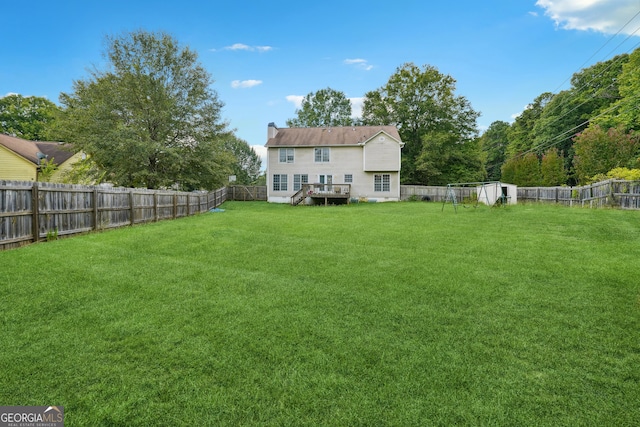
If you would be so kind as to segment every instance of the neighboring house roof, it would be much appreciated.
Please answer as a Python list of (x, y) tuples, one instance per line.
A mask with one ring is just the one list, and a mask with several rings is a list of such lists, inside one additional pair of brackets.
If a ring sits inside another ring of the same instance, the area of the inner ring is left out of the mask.
[(366, 142), (381, 132), (384, 132), (402, 144), (397, 128), (394, 126), (352, 126), (348, 127), (297, 128), (278, 128), (276, 135), (268, 140), (265, 146), (270, 147), (322, 146), (338, 146), (359, 145)]
[(9, 150), (38, 166), (41, 158), (54, 159), (56, 164), (60, 165), (70, 158), (74, 155), (69, 144), (64, 144), (56, 142), (41, 142), (32, 141), (4, 134), (0, 134), (0, 144)]
[(75, 154), (72, 150), (71, 144), (66, 144), (55, 142), (34, 142), (39, 147), (40, 151), (46, 155), (48, 160), (54, 159), (55, 164), (60, 165), (67, 161), (69, 159)]

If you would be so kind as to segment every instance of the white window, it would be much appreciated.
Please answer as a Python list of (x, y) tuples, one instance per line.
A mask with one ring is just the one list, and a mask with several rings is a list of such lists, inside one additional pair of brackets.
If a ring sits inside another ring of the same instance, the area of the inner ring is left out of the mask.
[(374, 175), (374, 191), (377, 192), (389, 192), (390, 190), (390, 175), (388, 174), (383, 174), (379, 175)]
[(294, 149), (292, 148), (280, 148), (279, 151), (279, 162), (282, 163), (293, 163), (294, 161)]
[(330, 154), (329, 149), (328, 147), (324, 147), (322, 148), (315, 148), (314, 151), (314, 156), (315, 162), (329, 162)]
[(287, 191), (287, 175), (285, 174), (274, 174), (273, 177), (273, 191)]
[(353, 183), (353, 175), (351, 174), (345, 174), (344, 178), (344, 182), (347, 183)]
[(298, 191), (302, 188), (302, 184), (308, 184), (308, 175), (306, 174), (294, 174), (293, 179), (293, 189), (294, 191)]

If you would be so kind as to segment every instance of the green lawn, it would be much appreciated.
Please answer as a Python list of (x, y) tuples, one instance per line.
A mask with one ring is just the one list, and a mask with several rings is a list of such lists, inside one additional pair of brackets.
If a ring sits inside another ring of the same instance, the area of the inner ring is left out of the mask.
[(628, 426), (640, 424), (640, 212), (533, 205), (457, 209), (436, 203), (378, 203), (315, 207), (226, 202), (223, 212), (81, 236), (0, 253), (0, 405), (64, 405), (66, 426), (133, 425), (172, 425), (414, 426), (435, 425)]

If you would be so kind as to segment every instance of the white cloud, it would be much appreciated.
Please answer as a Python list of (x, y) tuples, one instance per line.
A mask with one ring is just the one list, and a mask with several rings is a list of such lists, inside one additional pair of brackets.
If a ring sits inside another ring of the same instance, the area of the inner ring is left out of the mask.
[(351, 101), (352, 112), (351, 116), (354, 118), (361, 118), (362, 116), (362, 112), (364, 97), (353, 97), (351, 98), (347, 98)]
[[(269, 46), (252, 46), (241, 43), (235, 43), (235, 44), (228, 46), (224, 47), (223, 50), (244, 51), (250, 51), (267, 52), (273, 50), (273, 47)], [(215, 49), (211, 50), (215, 51)]]
[(0, 96), (0, 98), (8, 97), (6, 96), (20, 95), (17, 93), (9, 92), (5, 94), (6, 95)]
[(259, 85), (263, 83), (261, 80), (242, 80), (244, 81), (237, 80), (233, 80), (231, 83), (231, 87), (234, 88), (250, 88)]
[(236, 43), (232, 45), (224, 48), (226, 50), (251, 50), (251, 47), (245, 44), (240, 43)]
[(522, 111), (515, 113), (511, 114), (511, 119), (514, 120), (518, 118), (524, 111), (530, 108), (531, 108), (531, 104), (529, 104), (524, 106)]
[(263, 170), (266, 168), (267, 154), (267, 148), (262, 145), (252, 145), (250, 146), (256, 154), (260, 157), (261, 161), (261, 170)]
[[(591, 30), (607, 34), (616, 34), (638, 11), (638, 0), (537, 0), (536, 5), (544, 9), (545, 15), (553, 19), (558, 27), (568, 30)], [(620, 33), (629, 35), (636, 31), (640, 22), (640, 16), (632, 21)], [(640, 32), (635, 34), (640, 36)]]
[(300, 95), (289, 95), (285, 97), (287, 101), (293, 103), (297, 109), (301, 108), (302, 102), (303, 101), (305, 97)]
[(374, 65), (370, 65), (367, 60), (359, 58), (354, 58), (356, 59), (346, 59), (342, 62), (347, 65), (353, 65), (358, 68), (368, 71), (375, 67), (372, 66)]

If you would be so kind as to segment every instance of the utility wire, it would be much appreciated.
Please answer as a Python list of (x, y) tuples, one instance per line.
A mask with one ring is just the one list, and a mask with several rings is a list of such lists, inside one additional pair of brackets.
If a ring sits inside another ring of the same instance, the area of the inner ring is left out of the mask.
[[(525, 155), (531, 152), (540, 150), (541, 147), (548, 148), (555, 146), (573, 136), (563, 137), (565, 135), (589, 123), (593, 119), (599, 117), (613, 109), (610, 108), (586, 121), (576, 126), (553, 137), (548, 141), (523, 152), (515, 155), (511, 158), (517, 158)], [(604, 73), (613, 66), (625, 58), (621, 56), (617, 60), (609, 64), (605, 69), (578, 88), (574, 90), (575, 94), (573, 98), (569, 98), (554, 108), (554, 111), (573, 101), (579, 95), (582, 90), (590, 85), (593, 81)], [(586, 61), (585, 64), (618, 34), (636, 17), (640, 14), (639, 10), (627, 23)], [(572, 109), (554, 118), (551, 124), (560, 120), (581, 106), (590, 101), (589, 98)], [(640, 30), (640, 26), (631, 33), (608, 54), (610, 55), (621, 45)], [(633, 51), (640, 45), (640, 41), (630, 49), (626, 53)], [(613, 87), (614, 83), (611, 83), (606, 89)], [(597, 94), (594, 92), (590, 98), (594, 98)]]
[[(599, 52), (609, 43), (616, 37), (618, 36), (623, 29), (637, 17), (640, 15), (640, 10), (630, 19), (613, 35), (584, 62), (578, 69), (581, 69)], [(571, 79), (571, 75), (561, 83), (553, 92), (554, 93), (558, 91), (565, 83)], [(633, 34), (639, 30), (637, 28), (632, 34)], [(625, 42), (631, 35), (624, 40)]]

